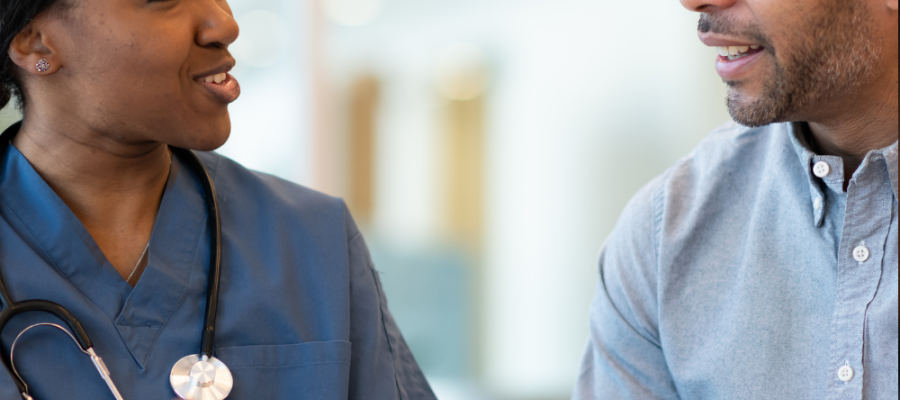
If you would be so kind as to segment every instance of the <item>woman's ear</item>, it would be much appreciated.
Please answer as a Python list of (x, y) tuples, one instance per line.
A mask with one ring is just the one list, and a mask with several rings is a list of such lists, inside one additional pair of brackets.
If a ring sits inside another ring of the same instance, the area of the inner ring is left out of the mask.
[(35, 19), (15, 36), (8, 50), (8, 54), (13, 63), (14, 63), (27, 73), (39, 76), (51, 75), (57, 72), (62, 66), (61, 60), (54, 48), (46, 31), (42, 20)]

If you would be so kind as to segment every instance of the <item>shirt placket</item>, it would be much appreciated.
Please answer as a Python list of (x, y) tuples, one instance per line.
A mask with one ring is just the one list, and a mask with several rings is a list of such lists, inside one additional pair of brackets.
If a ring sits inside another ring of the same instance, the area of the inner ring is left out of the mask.
[[(862, 399), (863, 391), (862, 384), (866, 366), (863, 359), (866, 313), (868, 306), (875, 295), (881, 275), (885, 244), (890, 224), (885, 222), (891, 219), (892, 194), (884, 157), (877, 153), (870, 153), (848, 186), (846, 206), (838, 258), (838, 276), (832, 327), (828, 377), (828, 400)], [(829, 185), (839, 183), (834, 179), (826, 176), (821, 178)]]

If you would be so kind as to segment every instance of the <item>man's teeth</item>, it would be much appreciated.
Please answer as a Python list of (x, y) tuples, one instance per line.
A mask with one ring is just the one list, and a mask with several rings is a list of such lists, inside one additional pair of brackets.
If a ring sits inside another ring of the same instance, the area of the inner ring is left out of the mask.
[(227, 78), (227, 74), (225, 73), (219, 73), (221, 74), (211, 75), (204, 78), (204, 82), (209, 83), (214, 83), (219, 84), (226, 80)]
[(717, 51), (720, 56), (726, 57), (730, 60), (732, 60), (745, 56), (745, 53), (752, 49), (753, 50), (760, 48), (760, 45), (751, 45), (747, 46), (716, 46)]

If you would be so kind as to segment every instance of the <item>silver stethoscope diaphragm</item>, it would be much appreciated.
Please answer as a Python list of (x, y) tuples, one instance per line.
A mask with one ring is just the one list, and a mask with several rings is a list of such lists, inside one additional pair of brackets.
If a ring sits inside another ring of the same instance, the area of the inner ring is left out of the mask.
[(176, 394), (181, 398), (187, 400), (223, 400), (228, 396), (233, 386), (233, 378), (226, 365), (214, 357), (195, 355), (190, 355), (182, 358), (174, 365), (170, 374), (170, 382)]

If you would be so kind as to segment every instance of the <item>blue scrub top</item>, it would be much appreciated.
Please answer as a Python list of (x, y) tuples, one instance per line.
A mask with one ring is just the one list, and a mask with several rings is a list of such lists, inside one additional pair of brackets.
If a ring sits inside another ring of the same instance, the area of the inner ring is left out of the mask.
[[(274, 177), (251, 171), (215, 153), (199, 153), (217, 188), (222, 220), (222, 273), (214, 354), (231, 369), (235, 385), (228, 399), (395, 399), (414, 400), (435, 398), (388, 310), (382, 288), (365, 243), (342, 201)], [(63, 305), (78, 318), (111, 371), (114, 382), (126, 400), (177, 399), (168, 380), (171, 368), (182, 356), (199, 353), (208, 278), (209, 236), (203, 189), (197, 172), (185, 161), (175, 157), (150, 242), (148, 266), (136, 286), (132, 289), (109, 263), (83, 225), (12, 144), (0, 156), (0, 269), (14, 300), (45, 299)], [(15, 350), (16, 364), (37, 400), (113, 398), (86, 355), (60, 330), (39, 326), (22, 336)], [(15, 317), (2, 332), (2, 342), (7, 350), (20, 330), (36, 322), (61, 322), (44, 313), (30, 313)], [(11, 378), (0, 368), (0, 399), (21, 399)]]

